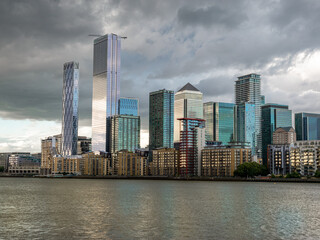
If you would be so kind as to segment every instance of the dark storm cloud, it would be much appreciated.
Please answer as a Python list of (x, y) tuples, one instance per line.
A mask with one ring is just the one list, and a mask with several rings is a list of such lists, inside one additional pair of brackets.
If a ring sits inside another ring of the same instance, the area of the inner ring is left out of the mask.
[[(262, 74), (264, 93), (268, 99), (276, 99), (284, 90), (278, 89), (277, 95), (271, 78), (278, 74), (285, 74), (296, 59), (296, 55), (302, 52), (312, 55), (320, 46), (320, 2), (315, 0), (303, 1), (292, 0), (288, 1), (240, 1), (236, 0), (220, 1), (203, 0), (195, 1), (118, 0), (102, 1), (46, 1), (0, 1), (0, 117), (25, 119), (24, 118), (55, 120), (61, 119), (62, 66), (64, 62), (75, 60), (80, 62), (80, 98), (79, 109), (81, 122), (90, 126), (92, 85), (92, 38), (86, 36), (91, 33), (101, 34), (113, 32), (129, 37), (122, 43), (121, 96), (136, 97), (140, 98), (140, 110), (142, 118), (142, 129), (148, 129), (148, 102), (149, 92), (164, 88), (176, 91), (189, 81), (214, 101), (215, 97), (225, 97), (232, 99), (235, 78), (252, 71)], [(290, 93), (300, 92), (299, 77), (290, 83)], [(304, 93), (317, 86), (313, 83), (302, 86)], [(288, 103), (295, 105), (294, 94), (287, 94)], [(308, 99), (306, 95), (301, 95), (298, 100)]]
[(0, 1), (0, 27), (1, 31), (0, 44), (0, 113), (2, 117), (22, 119), (26, 118), (37, 119), (57, 120), (61, 118), (62, 67), (63, 63), (71, 60), (80, 61), (80, 114), (87, 118), (91, 111), (91, 93), (92, 83), (91, 79), (92, 65), (91, 48), (92, 38), (86, 36), (91, 33), (101, 33), (103, 24), (99, 18), (100, 10), (95, 7), (95, 1), (44, 1)]

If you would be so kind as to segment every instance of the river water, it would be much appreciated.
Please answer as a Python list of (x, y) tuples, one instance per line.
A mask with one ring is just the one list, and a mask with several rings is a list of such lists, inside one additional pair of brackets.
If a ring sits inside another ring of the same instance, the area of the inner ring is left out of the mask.
[(93, 179), (44, 179), (22, 178), (0, 178), (0, 239), (320, 239), (320, 184), (294, 183), (212, 182), (148, 180), (115, 180)]

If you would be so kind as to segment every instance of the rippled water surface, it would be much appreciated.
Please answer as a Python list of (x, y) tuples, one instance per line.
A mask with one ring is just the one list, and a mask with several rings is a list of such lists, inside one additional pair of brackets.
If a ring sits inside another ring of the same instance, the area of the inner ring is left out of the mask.
[(202, 182), (135, 180), (55, 179), (0, 178), (0, 239), (177, 239), (320, 239), (320, 184), (288, 183)]

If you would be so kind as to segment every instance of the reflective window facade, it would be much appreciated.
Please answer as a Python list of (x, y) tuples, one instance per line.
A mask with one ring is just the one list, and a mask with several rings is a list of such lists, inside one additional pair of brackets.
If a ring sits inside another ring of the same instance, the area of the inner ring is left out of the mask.
[(106, 145), (108, 133), (107, 132), (107, 118), (118, 113), (118, 105), (120, 90), (120, 72), (121, 58), (120, 54), (121, 48), (121, 37), (114, 34), (108, 34), (94, 40), (93, 84), (92, 114), (92, 151), (106, 151)]
[(149, 95), (149, 149), (150, 151), (154, 149), (162, 147), (169, 148), (173, 148), (173, 141), (174, 119), (174, 92), (172, 91), (163, 89), (158, 91), (152, 92)]
[(139, 100), (134, 98), (121, 98), (119, 99), (118, 110), (118, 115), (127, 115), (138, 116), (139, 114)]
[(63, 77), (63, 82), (62, 105), (62, 129), (61, 150), (61, 154), (64, 156), (77, 155), (78, 127), (78, 112), (79, 90), (79, 63), (75, 62), (69, 62), (64, 64)]
[(256, 155), (256, 151), (255, 153), (256, 148), (255, 139), (256, 141), (255, 134), (255, 122), (256, 124), (255, 117), (255, 105), (250, 103), (244, 103), (235, 106), (235, 138), (237, 142), (245, 143), (249, 144), (252, 150), (252, 155)]
[(288, 109), (288, 105), (271, 104), (267, 104), (263, 106), (261, 110), (262, 114), (262, 154), (263, 162), (266, 166), (267, 164), (267, 149), (269, 144), (273, 144), (272, 140), (273, 134), (273, 133), (277, 128), (282, 127), (292, 127), (292, 111)]
[(180, 140), (180, 122), (179, 122), (178, 118), (196, 118), (203, 119), (203, 94), (197, 89), (192, 85), (188, 83), (175, 94), (174, 107), (174, 142), (179, 142)]
[(107, 152), (115, 153), (121, 150), (127, 150), (133, 152), (140, 147), (140, 116), (119, 115), (115, 115), (108, 118), (108, 131), (110, 134), (109, 140), (107, 146)]
[(245, 103), (250, 103), (255, 105), (255, 132), (254, 136), (255, 140), (253, 141), (255, 145), (253, 146), (256, 148), (253, 152), (254, 155), (258, 155), (258, 158), (262, 156), (261, 148), (262, 149), (261, 123), (261, 104), (263, 101), (261, 98), (261, 79), (259, 74), (252, 73), (250, 74), (238, 77), (238, 79), (235, 83), (235, 102), (237, 105)]
[(320, 140), (320, 114), (306, 113), (296, 113), (295, 116), (295, 122), (296, 134), (297, 140)]
[(207, 102), (209, 103), (204, 103), (204, 118), (206, 121), (206, 141), (218, 141), (223, 142), (221, 143), (225, 145), (233, 140), (234, 126), (234, 105), (235, 104), (231, 103)]

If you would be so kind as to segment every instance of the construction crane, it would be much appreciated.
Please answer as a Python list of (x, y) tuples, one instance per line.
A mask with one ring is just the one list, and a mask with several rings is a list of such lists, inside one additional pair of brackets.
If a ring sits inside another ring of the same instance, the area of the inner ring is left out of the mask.
[[(94, 34), (90, 34), (87, 36), (96, 37), (102, 37), (103, 35)], [(124, 37), (120, 36), (120, 38), (125, 39), (127, 39), (127, 37)]]

